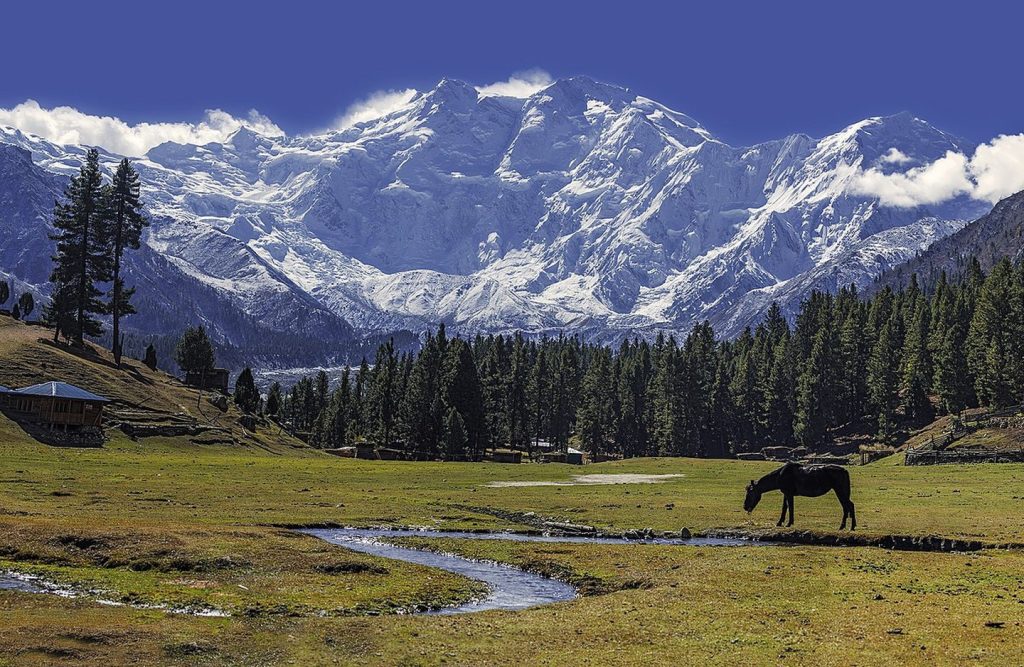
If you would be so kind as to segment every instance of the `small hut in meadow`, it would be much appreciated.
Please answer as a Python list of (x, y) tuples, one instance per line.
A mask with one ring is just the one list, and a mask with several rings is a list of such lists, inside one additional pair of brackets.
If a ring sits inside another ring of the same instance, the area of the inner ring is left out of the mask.
[(4, 390), (4, 407), (18, 419), (64, 429), (97, 428), (102, 426), (103, 412), (105, 405), (110, 402), (107, 398), (92, 393), (86, 390), (64, 382), (50, 381), (15, 390)]
[(521, 464), (523, 452), (509, 448), (499, 448), (491, 451), (489, 457), (491, 461), (498, 463)]

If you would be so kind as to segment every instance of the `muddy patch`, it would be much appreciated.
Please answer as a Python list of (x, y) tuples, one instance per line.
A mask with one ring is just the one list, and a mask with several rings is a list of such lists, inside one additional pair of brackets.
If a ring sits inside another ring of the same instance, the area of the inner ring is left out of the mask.
[(620, 473), (616, 474), (594, 474), (574, 475), (571, 480), (557, 481), (553, 480), (537, 481), (512, 480), (506, 481), (493, 481), (482, 486), (493, 488), (522, 487), (604, 485), (635, 484), (652, 484), (664, 482), (670, 479), (683, 477), (683, 474), (643, 474)]

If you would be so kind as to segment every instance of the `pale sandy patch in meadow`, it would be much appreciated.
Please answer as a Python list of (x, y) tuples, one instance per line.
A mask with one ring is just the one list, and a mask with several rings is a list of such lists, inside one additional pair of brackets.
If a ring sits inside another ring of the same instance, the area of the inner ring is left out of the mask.
[(683, 477), (683, 474), (642, 474), (623, 473), (619, 474), (596, 474), (574, 475), (572, 480), (560, 481), (492, 481), (482, 486), (495, 488), (514, 487), (552, 486), (601, 485), (628, 484), (647, 484), (660, 483), (669, 479)]

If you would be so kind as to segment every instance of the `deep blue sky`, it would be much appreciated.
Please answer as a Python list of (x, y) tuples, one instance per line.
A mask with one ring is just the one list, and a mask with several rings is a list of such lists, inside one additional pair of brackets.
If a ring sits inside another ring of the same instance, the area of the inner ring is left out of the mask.
[(944, 129), (976, 141), (1024, 130), (1020, 34), (1024, 13), (1021, 3), (973, 1), (945, 7), (936, 2), (749, 2), (688, 3), (515, 1), (318, 3), (290, 0), (275, 6), (221, 2), (35, 2), (6, 3), (0, 10), (0, 108), (34, 97), (44, 106), (69, 105), (89, 113), (119, 116), (127, 121), (197, 121), (205, 108), (220, 108), (238, 115), (256, 107), (291, 134), (325, 126), (354, 101), (382, 88), (426, 88), (445, 76), (482, 84), (504, 79), (514, 72), (539, 67), (556, 77), (581, 74), (620, 84), (693, 116), (725, 140), (739, 145), (799, 131), (819, 136), (865, 116), (909, 110)]

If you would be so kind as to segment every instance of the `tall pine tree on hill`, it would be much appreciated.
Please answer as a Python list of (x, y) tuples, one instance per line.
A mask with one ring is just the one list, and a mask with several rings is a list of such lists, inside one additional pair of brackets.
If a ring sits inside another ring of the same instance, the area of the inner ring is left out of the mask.
[(142, 229), (149, 224), (142, 211), (139, 175), (126, 157), (120, 163), (114, 175), (111, 185), (105, 189), (106, 200), (105, 206), (109, 221), (109, 238), (112, 267), (111, 275), (112, 283), (109, 311), (111, 315), (113, 340), (112, 349), (116, 363), (120, 366), (121, 352), (120, 319), (136, 312), (130, 301), (135, 288), (126, 288), (121, 273), (123, 253), (127, 249), (139, 249)]
[(101, 322), (93, 316), (106, 312), (107, 308), (100, 300), (101, 293), (95, 283), (109, 282), (112, 277), (112, 264), (109, 249), (109, 233), (98, 153), (95, 149), (90, 149), (78, 174), (72, 178), (64, 193), (64, 201), (55, 203), (53, 225), (55, 232), (51, 237), (56, 243), (55, 265), (50, 280), (60, 287), (74, 313), (74, 319), (63, 323), (72, 329), (63, 331), (78, 346), (84, 345), (84, 336), (99, 336), (102, 332)]

